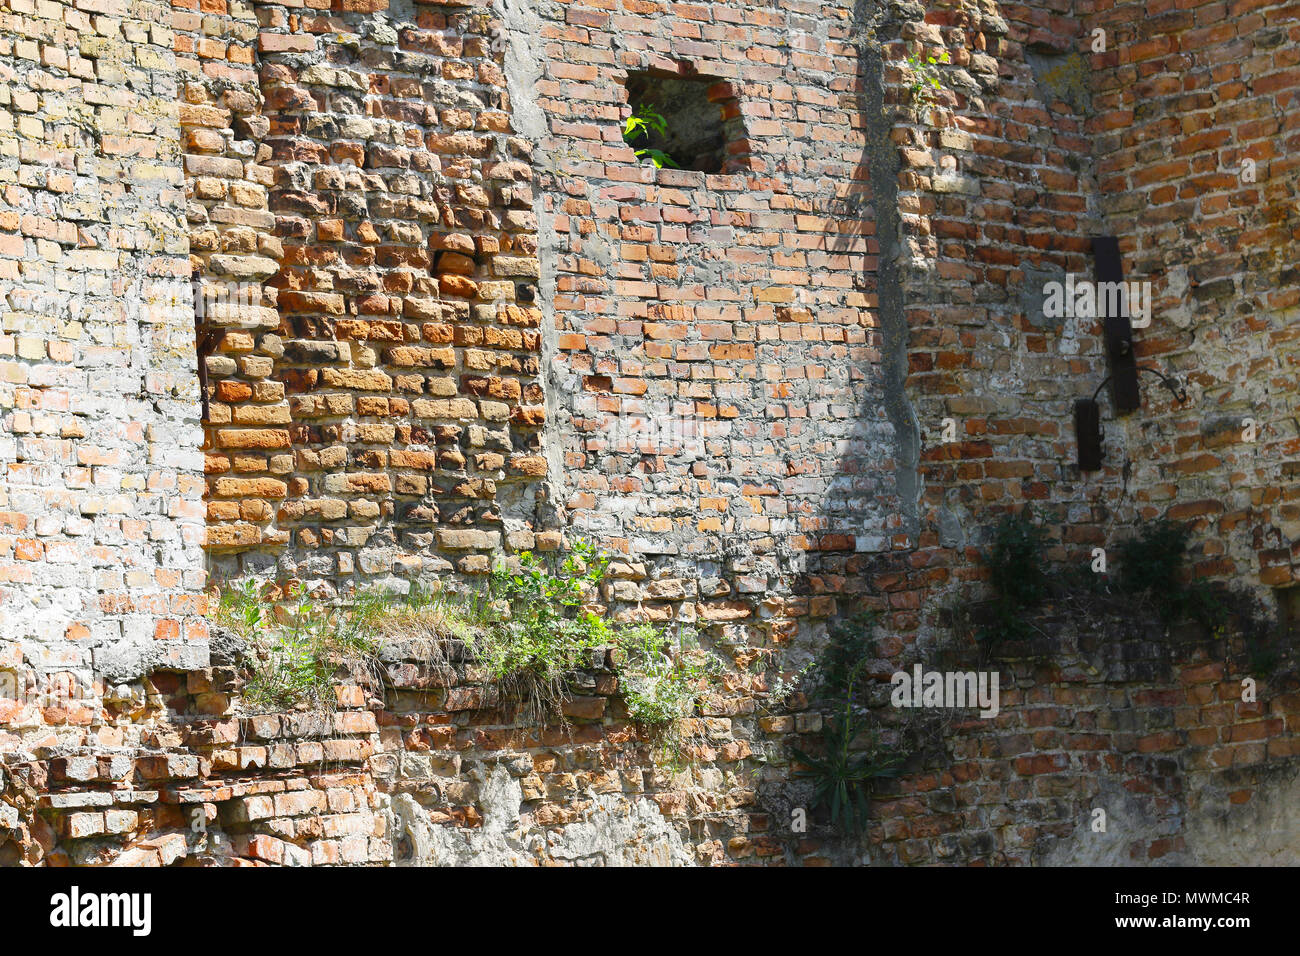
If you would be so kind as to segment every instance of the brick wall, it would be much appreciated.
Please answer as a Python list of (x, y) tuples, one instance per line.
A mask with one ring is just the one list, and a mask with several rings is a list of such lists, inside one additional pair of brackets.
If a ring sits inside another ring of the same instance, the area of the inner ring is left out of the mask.
[[(550, 7), (529, 50), (542, 61), (533, 92), (547, 125), (541, 136), (543, 267), (555, 337), (550, 379), (556, 415), (552, 477), (561, 488), (570, 528), (598, 539), (632, 558), (613, 594), (648, 616), (727, 624), (743, 635), (764, 604), (763, 630), (787, 637), (793, 617), (810, 613), (809, 591), (843, 591), (843, 573), (855, 560), (908, 546), (893, 437), (907, 411), (881, 399), (889, 388), (901, 393), (900, 369), (888, 369), (879, 269), (878, 207), (869, 168), (884, 148), (861, 111), (861, 58), (851, 39), (858, 26), (846, 8), (816, 4), (647, 4), (610, 9), (600, 4), (573, 3)], [(728, 146), (738, 158), (720, 175), (648, 166), (621, 139), (621, 122), (628, 114), (627, 71), (714, 78), (710, 99), (730, 101), (744, 132)], [(818, 618), (835, 612), (834, 597), (812, 601)]]
[[(991, 512), (1028, 502), (1055, 509), (1062, 529), (1055, 559), (1085, 562), (1092, 546), (1111, 546), (1140, 517), (1195, 521), (1194, 563), (1197, 575), (1230, 578), (1261, 590), (1290, 583), (1293, 546), (1294, 358), (1297, 175), (1281, 144), (1294, 138), (1296, 10), (1281, 4), (1118, 5), (1079, 15), (1005, 4), (990, 18), (961, 5), (945, 5), (900, 32), (946, 48), (966, 74), (954, 81), (939, 131), (912, 127), (904, 151), (904, 217), (918, 252), (907, 269), (912, 390), (924, 430), (936, 435), (944, 418), (955, 419), (962, 442), (928, 441), (922, 464), (926, 512), (940, 544), (978, 544)], [(1102, 472), (1080, 474), (1076, 466), (1071, 402), (1091, 394), (1109, 373), (1097, 320), (1043, 321), (1043, 284), (1066, 274), (1093, 278), (1088, 239), (1095, 234), (1119, 236), (1126, 280), (1150, 282), (1155, 293), (1151, 326), (1134, 332), (1137, 362), (1174, 375), (1188, 388), (1188, 402), (1176, 403), (1153, 375), (1141, 374), (1142, 409), (1116, 418), (1103, 396), (1106, 455)], [(964, 563), (961, 552), (940, 550), (924, 563)], [(1256, 160), (1253, 182), (1241, 174), (1243, 156)], [(1104, 31), (1105, 52), (1093, 52), (1098, 30)]]
[[(171, 31), (164, 5), (96, 0), (78, 3), (14, 1), (0, 6), (0, 337), (0, 639), (17, 675), (65, 672), (90, 685), (92, 663), (132, 657), (194, 667), (207, 661), (204, 649), (201, 480), (197, 443), (198, 406), (183, 229), (184, 201)], [(43, 719), (56, 728), (78, 717), (57, 709)], [(42, 721), (41, 714), (6, 713), (5, 722)]]
[(1203, 543), (1197, 572), (1277, 586), (1293, 584), (1300, 543), (1295, 465), (1300, 439), (1295, 418), (1297, 357), (1300, 352), (1300, 174), (1294, 146), (1300, 141), (1300, 24), (1296, 4), (1242, 2), (1161, 8), (1135, 29), (1134, 6), (1123, 4), (1094, 16), (1086, 25), (1106, 27), (1121, 42), (1097, 69), (1095, 154), (1103, 209), (1112, 233), (1123, 236), (1131, 273), (1152, 279), (1158, 315), (1138, 343), (1138, 357), (1186, 378), (1192, 401), (1180, 409), (1154, 393), (1149, 413), (1126, 424), (1138, 512), (1195, 521)]
[(190, 143), (191, 239), (195, 268), (215, 282), (259, 282), (253, 300), (274, 305), (217, 316), (208, 374), (215, 387), (208, 421), (209, 549), (218, 577), (258, 570), (338, 584), (434, 585), (449, 573), (482, 574), (499, 549), (534, 547), (543, 408), (539, 374), (540, 314), (530, 301), (537, 274), (528, 145), (510, 134), (509, 99), (484, 8), (466, 5), (388, 8), (384, 2), (314, 7), (260, 4), (219, 17), (177, 14), (197, 32), (183, 41), (194, 51)]
[[(934, 657), (953, 638), (938, 609), (979, 595), (979, 551), (999, 513), (1030, 503), (1054, 510), (1052, 562), (1069, 566), (1156, 514), (1197, 521), (1196, 572), (1266, 589), (1291, 583), (1296, 552), (1295, 433), (1297, 9), (1282, 2), (1178, 7), (780, 2), (512, 4), (500, 19), (487, 2), (193, 3), (71, 6), (7, 0), (0, 49), (8, 98), (0, 122), (0, 270), (6, 298), (0, 350), (0, 672), (34, 680), (94, 662), (99, 676), (76, 707), (5, 706), (0, 739), (13, 756), (4, 805), (27, 813), (22, 853), (78, 860), (201, 858), (176, 842), (186, 803), (212, 805), (213, 859), (334, 863), (500, 860), (590, 860), (973, 862), (1219, 860), (1253, 813), (1266, 823), (1293, 790), (1293, 693), (1270, 683), (1263, 706), (1233, 702), (1234, 659), (1194, 640), (1165, 647), (1155, 625), (1115, 646), (1150, 667), (1099, 668), (1112, 627), (1060, 632), (1054, 667), (1011, 661), (1016, 688), (998, 721), (952, 725), (943, 761), (916, 760), (862, 847), (790, 834), (789, 742), (819, 729), (817, 713), (772, 709), (768, 677), (819, 654), (829, 621), (863, 603), (884, 611), (880, 672)], [(575, 739), (552, 739), (495, 713), (471, 674), (449, 689), (428, 684), (418, 655), (390, 661), (387, 690), (349, 691), (327, 755), (291, 714), (238, 722), (233, 676), (204, 668), (199, 445), (206, 474), (207, 567), (217, 581), (251, 573), (345, 595), (355, 586), (472, 585), (497, 556), (582, 535), (619, 554), (603, 599), (619, 617), (696, 622), (735, 668), (702, 709), (690, 771), (657, 770), (599, 667), (581, 678)], [(1118, 235), (1127, 278), (1154, 284), (1153, 324), (1136, 332), (1138, 357), (1187, 381), (1184, 408), (1143, 375), (1143, 408), (1117, 420), (1105, 406), (1106, 468), (1079, 473), (1071, 409), (1109, 374), (1098, 320), (1043, 317), (1044, 283), (1093, 273), (1089, 239)], [(652, 168), (622, 142), (628, 73), (703, 80), (729, 141), (720, 173)], [(906, 56), (948, 51), (932, 105), (914, 102)], [(1087, 812), (1100, 800), (1129, 822), (1121, 839), (1086, 843)], [(72, 776), (43, 749), (55, 740), (86, 747)], [(201, 437), (194, 386), (201, 367), (207, 397)], [(182, 309), (131, 310), (171, 296)], [(47, 295), (85, 290), (75, 308)]]
[(1242, 701), (1242, 661), (1192, 626), (1171, 634), (1151, 613), (1124, 602), (1100, 600), (1046, 608), (1032, 619), (1045, 644), (1008, 648), (1001, 670), (1001, 712), (991, 721), (954, 711), (929, 713), (930, 743), (909, 757), (904, 776), (879, 788), (865, 839), (846, 842), (815, 817), (806, 833), (795, 831), (791, 810), (806, 805), (808, 783), (791, 789), (784, 743), (791, 732), (816, 733), (821, 716), (803, 709), (761, 717), (757, 732), (711, 708), (684, 728), (686, 743), (675, 761), (629, 721), (609, 659), (600, 652), (574, 677), (564, 726), (536, 727), (502, 704), (459, 648), (444, 659), (417, 636), (388, 646), (379, 674), (357, 671), (337, 686), (338, 709), (328, 713), (296, 711), (240, 716), (237, 673), (229, 668), (151, 675), (135, 697), (119, 699), (97, 715), (102, 743), (53, 753), (7, 753), (0, 795), (0, 863), (135, 865), (802, 864), (1251, 864), (1295, 861), (1300, 696), (1279, 678), (1262, 682), (1257, 701)]
[(287, 476), (295, 469), (289, 442), (290, 409), (283, 384), (272, 375), (284, 352), (274, 288), (265, 282), (278, 271), (283, 250), (268, 203), (275, 176), (265, 138), (269, 129), (255, 63), (260, 28), (252, 7), (174, 3), (172, 13), (180, 88), (191, 273), (196, 295), (196, 349), (207, 395), (204, 439), (209, 553), (236, 546), (288, 543), (287, 536), (275, 528), (275, 513), (287, 492)]

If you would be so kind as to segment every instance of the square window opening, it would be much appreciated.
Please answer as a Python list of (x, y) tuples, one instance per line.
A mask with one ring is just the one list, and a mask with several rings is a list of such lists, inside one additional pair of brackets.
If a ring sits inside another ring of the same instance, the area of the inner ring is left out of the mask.
[(709, 173), (730, 173), (747, 168), (748, 140), (733, 86), (723, 79), (699, 75), (681, 75), (653, 72), (628, 72), (626, 90), (631, 113), (624, 125), (624, 140), (637, 154), (640, 161), (666, 168), (678, 168)]

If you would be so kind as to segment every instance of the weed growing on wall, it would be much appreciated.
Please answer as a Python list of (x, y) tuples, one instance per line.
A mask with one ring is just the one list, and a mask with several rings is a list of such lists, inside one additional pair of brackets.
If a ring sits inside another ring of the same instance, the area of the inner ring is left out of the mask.
[(1123, 591), (1151, 600), (1164, 621), (1193, 620), (1201, 623), (1215, 640), (1221, 640), (1231, 633), (1240, 638), (1252, 673), (1269, 674), (1276, 668), (1284, 653), (1276, 623), (1271, 620), (1258, 598), (1246, 589), (1202, 580), (1185, 580), (1184, 568), (1192, 526), (1162, 519), (1139, 526), (1134, 536), (1119, 545), (1120, 583)]
[(566, 695), (569, 675), (590, 661), (593, 652), (614, 648), (615, 668), (632, 720), (644, 726), (661, 730), (692, 714), (705, 684), (717, 671), (716, 660), (701, 648), (694, 633), (680, 627), (674, 634), (649, 625), (616, 626), (595, 610), (592, 604), (611, 560), (588, 543), (577, 540), (568, 553), (550, 558), (523, 551), (513, 566), (502, 561), (494, 569), (490, 584), (489, 614), (470, 641), (473, 652), (495, 682), (515, 698), (532, 702), (534, 718), (541, 722), (557, 714)]
[(659, 759), (676, 772), (685, 768), (692, 747), (700, 741), (697, 734), (690, 732), (702, 698), (724, 671), (720, 659), (700, 644), (697, 634), (690, 628), (680, 627), (674, 632), (643, 624), (620, 631), (614, 658), (622, 694), (630, 717), (658, 746)]
[(1191, 526), (1162, 519), (1140, 525), (1134, 537), (1120, 543), (1117, 550), (1120, 561), (1121, 585), (1126, 592), (1151, 595), (1166, 619), (1171, 619), (1184, 610), (1192, 589), (1182, 583), (1180, 578), (1191, 533)]
[(1021, 511), (1005, 514), (994, 529), (989, 550), (981, 556), (988, 570), (994, 597), (988, 609), (988, 618), (976, 627), (975, 637), (984, 655), (989, 655), (997, 645), (1007, 640), (1021, 640), (1029, 636), (1030, 628), (1025, 619), (1025, 612), (1048, 596), (1050, 583), (1045, 554), (1048, 543), (1048, 534), (1029, 507)]
[(1104, 600), (1138, 602), (1153, 607), (1167, 626), (1182, 621), (1196, 622), (1217, 642), (1231, 636), (1239, 641), (1252, 673), (1270, 674), (1286, 654), (1278, 628), (1255, 594), (1244, 587), (1188, 578), (1185, 561), (1193, 527), (1164, 519), (1139, 524), (1133, 536), (1117, 545), (1118, 573), (1111, 576), (1081, 567), (1052, 568), (1047, 562), (1048, 533), (1028, 508), (1021, 512), (1004, 516), (993, 532), (990, 546), (982, 556), (994, 594), (990, 601), (960, 604), (948, 611), (958, 632), (972, 631), (984, 659), (990, 658), (1004, 641), (1024, 641), (1034, 634), (1029, 612), (1044, 601), (1067, 602)]
[(650, 727), (664, 727), (693, 715), (702, 689), (720, 673), (720, 661), (701, 647), (694, 631), (682, 627), (675, 634), (647, 625), (639, 625), (620, 632), (616, 661), (629, 714), (637, 723)]
[(590, 607), (609, 561), (579, 541), (568, 554), (550, 558), (523, 551), (513, 566), (502, 560), (497, 562), (490, 579), (487, 615), (468, 641), (477, 661), (511, 699), (532, 701), (538, 720), (558, 711), (566, 692), (567, 677), (590, 660), (591, 651), (609, 646), (614, 636), (606, 620)]
[(990, 573), (990, 581), (996, 593), (1009, 605), (1015, 608), (1025, 608), (1040, 602), (1048, 595), (1049, 583), (1045, 554), (1049, 541), (1048, 533), (1030, 508), (1004, 515), (994, 530), (990, 548), (984, 558)]
[(879, 731), (870, 727), (859, 693), (871, 655), (870, 630), (876, 619), (872, 613), (864, 613), (832, 626), (829, 642), (812, 674), (812, 700), (828, 708), (821, 727), (820, 746), (815, 754), (793, 747), (792, 753), (802, 766), (794, 776), (813, 782), (812, 811), (826, 810), (832, 826), (854, 836), (864, 831), (868, 822), (871, 795), (879, 780), (899, 776), (907, 755), (882, 746)]
[(347, 604), (319, 601), (297, 584), (285, 603), (270, 602), (257, 583), (249, 579), (219, 591), (215, 621), (246, 639), (250, 647), (245, 700), (253, 707), (332, 706), (334, 681), (341, 665), (373, 663), (384, 641), (415, 637), (432, 638), (435, 649), (451, 641), (462, 643), (503, 699), (526, 705), (528, 718), (539, 725), (560, 717), (575, 671), (602, 664), (609, 650), (631, 720), (665, 739), (676, 739), (676, 726), (695, 714), (701, 696), (722, 670), (719, 659), (702, 647), (695, 632), (685, 627), (665, 630), (648, 624), (615, 625), (594, 604), (611, 558), (580, 540), (566, 553), (548, 557), (524, 551), (512, 562), (500, 561), (494, 569), (486, 593), (461, 596), (414, 591), (404, 599), (376, 590), (359, 591)]
[(248, 664), (250, 671), (244, 694), (245, 701), (254, 708), (279, 708), (295, 706), (331, 708), (336, 704), (333, 692), (334, 676), (341, 665), (372, 662), (376, 648), (375, 631), (378, 621), (388, 612), (383, 596), (367, 594), (349, 607), (333, 606), (315, 599), (301, 583), (294, 586), (286, 603), (267, 603), (256, 582), (250, 579), (219, 593), (215, 622), (228, 628), (249, 642)]
[(942, 72), (938, 66), (951, 62), (949, 53), (945, 50), (937, 54), (907, 55), (906, 60), (911, 81), (908, 88), (912, 103), (917, 110), (924, 110), (934, 102), (937, 93), (945, 88), (942, 79)]
[(668, 128), (666, 118), (655, 110), (654, 105), (642, 104), (625, 123), (623, 133), (624, 142), (633, 147), (639, 160), (649, 160), (658, 168), (680, 168), (678, 163), (664, 151), (646, 146), (637, 146), (638, 142), (643, 140), (648, 142), (652, 131), (664, 136)]

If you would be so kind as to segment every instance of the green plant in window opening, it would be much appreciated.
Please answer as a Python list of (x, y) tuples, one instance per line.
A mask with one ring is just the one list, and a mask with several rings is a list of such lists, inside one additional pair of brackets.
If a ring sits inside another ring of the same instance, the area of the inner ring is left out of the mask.
[[(650, 104), (641, 104), (625, 123), (623, 133), (624, 142), (634, 148), (638, 160), (644, 161), (648, 159), (658, 168), (670, 167), (679, 168), (679, 164), (663, 151), (648, 146), (652, 131), (662, 136), (668, 132), (667, 120)], [(645, 140), (646, 145), (638, 146), (637, 141)]]

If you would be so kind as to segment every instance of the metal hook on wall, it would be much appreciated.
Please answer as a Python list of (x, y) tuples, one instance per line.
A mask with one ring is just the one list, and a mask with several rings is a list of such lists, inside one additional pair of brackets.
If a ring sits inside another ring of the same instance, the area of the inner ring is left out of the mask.
[[(1104, 435), (1101, 425), (1101, 413), (1098, 398), (1102, 390), (1111, 380), (1110, 375), (1099, 384), (1091, 398), (1077, 399), (1075, 403), (1075, 422), (1078, 453), (1077, 462), (1081, 472), (1101, 470), (1102, 446)], [(1137, 371), (1155, 374), (1170, 392), (1178, 403), (1186, 403), (1188, 399), (1185, 387), (1176, 379), (1151, 366), (1138, 366)]]

